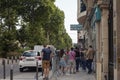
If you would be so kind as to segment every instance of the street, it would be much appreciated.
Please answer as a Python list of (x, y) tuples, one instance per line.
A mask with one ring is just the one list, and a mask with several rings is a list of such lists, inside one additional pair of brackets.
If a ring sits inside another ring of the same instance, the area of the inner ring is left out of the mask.
[[(35, 78), (36, 74), (36, 70), (34, 69), (30, 69), (32, 70), (25, 69), (24, 72), (19, 72), (19, 70), (18, 61), (16, 64), (14, 61), (13, 66), (13, 80), (36, 80), (36, 76)], [(80, 72), (75, 73), (77, 74), (62, 75), (57, 76), (57, 80), (95, 80), (95, 74), (94, 73), (90, 74), (87, 74), (87, 72), (82, 70), (80, 67)], [(6, 64), (6, 69), (5, 67), (6, 75), (5, 79), (4, 79), (3, 74), (4, 74), (3, 71), (3, 66), (0, 61), (1, 66), (0, 64), (0, 80), (4, 80), (10, 80), (10, 72), (11, 64)], [(40, 70), (38, 74), (38, 79), (41, 80), (42, 80), (42, 78), (41, 74), (42, 74)], [(54, 80), (54, 78), (52, 78), (52, 71), (50, 71), (50, 76), (49, 74), (50, 80)]]

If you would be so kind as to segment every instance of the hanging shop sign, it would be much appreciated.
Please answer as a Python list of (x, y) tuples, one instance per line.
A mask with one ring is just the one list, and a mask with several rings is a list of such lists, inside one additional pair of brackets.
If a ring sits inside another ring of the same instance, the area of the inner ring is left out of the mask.
[(83, 28), (83, 26), (79, 24), (71, 24), (70, 26), (70, 30), (82, 30)]
[(101, 11), (99, 7), (97, 5), (94, 9), (94, 13), (91, 20), (91, 25), (92, 27), (95, 26), (95, 23), (100, 21), (101, 19)]
[(101, 19), (101, 11), (99, 7), (97, 6), (96, 5), (95, 12), (95, 17), (96, 21), (100, 21)]

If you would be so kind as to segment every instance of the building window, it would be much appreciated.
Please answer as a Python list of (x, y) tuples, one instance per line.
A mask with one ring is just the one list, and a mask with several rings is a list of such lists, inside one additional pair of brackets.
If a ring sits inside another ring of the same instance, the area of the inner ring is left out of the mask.
[(86, 11), (86, 6), (83, 0), (81, 0), (80, 4), (81, 4), (80, 12)]

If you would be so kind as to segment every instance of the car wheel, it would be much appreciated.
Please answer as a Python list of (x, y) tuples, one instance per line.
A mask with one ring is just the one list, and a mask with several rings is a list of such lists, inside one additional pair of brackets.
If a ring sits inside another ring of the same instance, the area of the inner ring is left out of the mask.
[(22, 72), (23, 72), (23, 68), (19, 68), (19, 71)]

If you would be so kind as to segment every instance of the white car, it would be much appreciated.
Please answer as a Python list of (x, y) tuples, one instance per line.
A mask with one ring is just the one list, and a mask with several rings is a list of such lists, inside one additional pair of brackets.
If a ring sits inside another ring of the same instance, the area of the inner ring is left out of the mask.
[(20, 58), (19, 64), (19, 68), (20, 72), (24, 72), (22, 71), (26, 68), (36, 68), (38, 62), (38, 68), (41, 68), (42, 70), (42, 65), (41, 52), (38, 52), (33, 50), (29, 50), (24, 52), (23, 52)]

